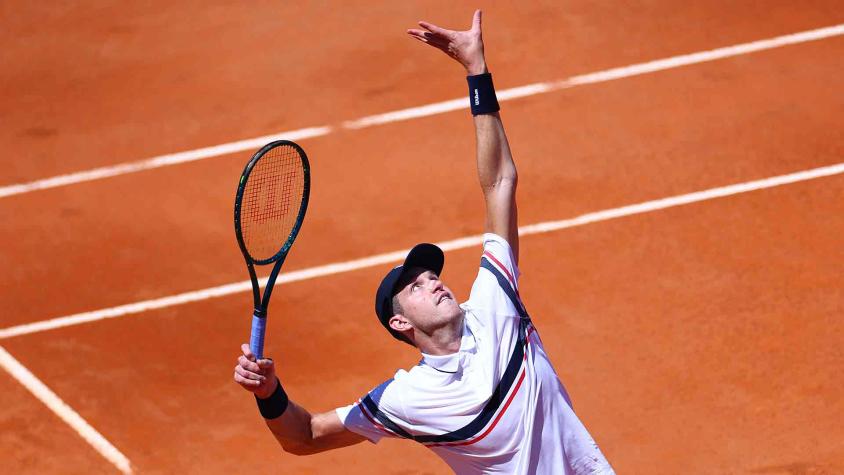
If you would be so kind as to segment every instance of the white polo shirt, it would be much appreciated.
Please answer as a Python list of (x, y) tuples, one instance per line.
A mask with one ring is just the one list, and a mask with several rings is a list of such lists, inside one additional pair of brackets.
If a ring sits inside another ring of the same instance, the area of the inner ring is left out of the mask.
[(450, 355), (438, 356), (423, 354), (420, 363), (408, 371), (398, 370), (393, 379), (384, 382), (352, 405), (336, 409), (336, 413), (348, 429), (376, 443), (384, 436), (408, 438), (429, 447), (458, 474), (491, 473), (514, 474), (614, 474), (612, 469), (589, 434), (572, 409), (569, 397), (551, 365), (538, 335), (518, 296), (518, 272), (509, 244), (496, 234), (485, 234), (481, 267), (472, 288), (469, 300), (461, 305), (465, 312), (464, 327), (459, 352)]

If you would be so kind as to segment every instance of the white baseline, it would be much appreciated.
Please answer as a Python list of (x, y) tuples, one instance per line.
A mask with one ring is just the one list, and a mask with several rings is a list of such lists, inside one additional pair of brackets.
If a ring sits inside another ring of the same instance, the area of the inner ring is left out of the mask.
[[(519, 235), (524, 236), (549, 232), (698, 202), (844, 173), (844, 162), (826, 166), (773, 177), (694, 192), (585, 214), (569, 219), (537, 223), (520, 227)], [(240, 282), (129, 304), (14, 326), (0, 330), (0, 340), (22, 335), (36, 333), (101, 320), (125, 316), (243, 292), (251, 291), (251, 284), (249, 280)], [(304, 269), (280, 274), (277, 279), (277, 284), (289, 283), (402, 261), (408, 250), (399, 250), (363, 258)], [(448, 251), (466, 248), (480, 244), (483, 236), (475, 235), (438, 243), (444, 251)], [(267, 278), (260, 279), (260, 285), (265, 286)]]
[[(844, 24), (832, 26), (741, 44), (641, 63), (575, 76), (559, 81), (543, 82), (497, 91), (499, 102), (550, 92), (582, 85), (598, 83), (716, 60), (805, 42), (818, 40), (844, 34)], [(330, 126), (317, 126), (289, 131), (192, 150), (163, 155), (142, 160), (51, 177), (26, 183), (7, 185), (0, 187), (0, 198), (95, 180), (220, 156), (258, 148), (270, 141), (279, 139), (300, 140), (328, 135), (338, 128)], [(339, 127), (346, 129), (356, 129), (439, 114), (469, 107), (465, 97), (371, 116), (343, 122)]]

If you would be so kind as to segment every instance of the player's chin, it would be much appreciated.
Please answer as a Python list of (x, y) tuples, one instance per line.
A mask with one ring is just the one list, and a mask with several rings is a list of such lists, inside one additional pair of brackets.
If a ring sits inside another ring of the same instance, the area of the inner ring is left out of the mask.
[(452, 299), (448, 298), (440, 302), (438, 306), (440, 312), (446, 314), (450, 315), (459, 314), (461, 310), (458, 303)]

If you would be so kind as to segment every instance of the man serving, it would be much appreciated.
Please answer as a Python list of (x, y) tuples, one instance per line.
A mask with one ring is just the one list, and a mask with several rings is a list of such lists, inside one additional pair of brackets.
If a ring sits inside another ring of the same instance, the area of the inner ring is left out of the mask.
[(485, 60), (481, 30), (481, 12), (476, 10), (470, 31), (451, 31), (420, 21), (421, 28), (406, 31), (411, 37), (443, 51), (466, 68), (470, 103), (476, 134), (478, 175), (486, 206), (486, 219), (480, 268), (467, 301), (459, 305), (454, 294), (439, 278), (444, 266), (444, 253), (434, 244), (419, 244), (410, 251), (403, 264), (387, 272), (376, 292), (375, 311), (379, 321), (392, 336), (419, 349), (422, 361), (409, 371), (401, 370), (350, 406), (315, 415), (287, 398), (270, 359), (256, 360), (245, 343), (235, 368), (234, 381), (254, 394), (266, 424), (286, 452), (302, 455), (348, 446), (367, 440), (376, 443), (383, 437), (407, 438), (429, 447), (457, 473), (556, 474), (610, 474), (615, 473), (575, 413), (518, 293), (518, 233), (515, 195), (517, 174), (500, 116), (492, 81)]

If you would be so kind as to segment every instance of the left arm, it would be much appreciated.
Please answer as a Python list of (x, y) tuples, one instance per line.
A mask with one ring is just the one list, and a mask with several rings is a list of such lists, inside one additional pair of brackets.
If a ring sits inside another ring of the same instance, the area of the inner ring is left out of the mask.
[(477, 160), (478, 174), (486, 205), (486, 215), (485, 232), (491, 232), (505, 238), (512, 249), (515, 261), (518, 266), (519, 249), (516, 199), (517, 173), (499, 113), (474, 116), (477, 146)]
[[(499, 112), (480, 114), (473, 117), (476, 134), (477, 161), (478, 175), (486, 206), (485, 232), (494, 233), (506, 239), (512, 249), (517, 264), (519, 251), (516, 199), (517, 172)], [(462, 65), (469, 76), (487, 73), (481, 29), (481, 11), (477, 10), (474, 15), (471, 29), (464, 31), (447, 30), (426, 22), (418, 22), (424, 30), (411, 29), (407, 32), (413, 38), (442, 50)]]

